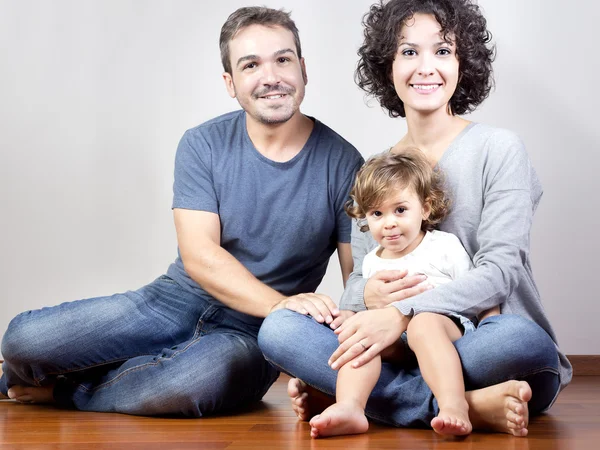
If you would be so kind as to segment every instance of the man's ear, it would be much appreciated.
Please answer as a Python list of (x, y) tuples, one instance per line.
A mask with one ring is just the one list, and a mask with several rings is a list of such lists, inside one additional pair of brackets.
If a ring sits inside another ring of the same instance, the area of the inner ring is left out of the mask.
[(306, 66), (304, 57), (302, 57), (300, 61), (302, 74), (305, 86), (306, 84), (307, 86), (308, 80), (306, 69)]
[(236, 95), (235, 88), (231, 74), (225, 71), (222, 75), (228, 94), (233, 98), (236, 98)]

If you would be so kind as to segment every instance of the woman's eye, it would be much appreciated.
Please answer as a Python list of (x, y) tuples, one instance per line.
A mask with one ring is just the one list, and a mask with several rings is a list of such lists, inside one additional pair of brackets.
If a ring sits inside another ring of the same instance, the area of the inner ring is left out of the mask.
[(443, 56), (450, 55), (451, 53), (452, 52), (448, 49), (446, 48), (442, 48), (438, 50), (438, 54), (442, 55)]
[(405, 56), (415, 56), (416, 54), (415, 50), (411, 49), (407, 49), (402, 52), (402, 54)]

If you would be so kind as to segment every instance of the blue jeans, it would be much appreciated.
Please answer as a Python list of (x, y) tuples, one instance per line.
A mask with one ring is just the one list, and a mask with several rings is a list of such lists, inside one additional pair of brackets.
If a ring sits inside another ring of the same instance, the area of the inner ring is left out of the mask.
[[(474, 390), (514, 379), (527, 381), (532, 388), (533, 397), (529, 404), (530, 413), (535, 414), (547, 409), (555, 399), (560, 387), (558, 371), (559, 363), (557, 351), (553, 341), (545, 331), (535, 323), (515, 315), (497, 315), (482, 321), (476, 330), (465, 335), (454, 343), (462, 361), (466, 390)], [(329, 395), (335, 395), (337, 373), (327, 365), (328, 359), (338, 346), (337, 337), (329, 327), (318, 323), (311, 318), (288, 310), (278, 310), (267, 317), (260, 330), (258, 338), (259, 346), (268, 360), (285, 372), (304, 381), (309, 385)], [(399, 427), (429, 427), (430, 421), (439, 411), (435, 398), (422, 377), (416, 364), (401, 367), (383, 361), (380, 378), (372, 392), (366, 407), (366, 416), (380, 422)]]
[(189, 292), (167, 276), (163, 276), (138, 290), (115, 295), (66, 303), (53, 307), (22, 313), (12, 320), (2, 342), (4, 361), (0, 389), (5, 394), (12, 385), (34, 386), (55, 385), (54, 396), (58, 405), (89, 411), (116, 412), (141, 415), (180, 415), (197, 417), (240, 408), (260, 400), (279, 374), (264, 358), (257, 344), (258, 326), (249, 325), (230, 315), (226, 309), (212, 304), (204, 298)]

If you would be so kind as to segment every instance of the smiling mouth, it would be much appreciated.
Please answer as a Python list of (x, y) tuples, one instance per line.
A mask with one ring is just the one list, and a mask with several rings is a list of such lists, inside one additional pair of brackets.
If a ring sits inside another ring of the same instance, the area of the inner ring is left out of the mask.
[(274, 94), (272, 95), (262, 96), (258, 98), (269, 100), (275, 100), (283, 98), (287, 96), (287, 94)]
[(411, 84), (410, 86), (416, 90), (418, 91), (425, 92), (431, 92), (437, 89), (437, 88), (441, 87), (441, 84)]
[(384, 239), (389, 240), (395, 240), (399, 239), (401, 235), (393, 235), (391, 236), (384, 236)]

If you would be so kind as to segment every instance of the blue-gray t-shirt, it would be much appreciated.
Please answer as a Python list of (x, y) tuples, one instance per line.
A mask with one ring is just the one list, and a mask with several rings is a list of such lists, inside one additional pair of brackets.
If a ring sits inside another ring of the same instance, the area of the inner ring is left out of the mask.
[[(357, 172), (364, 160), (355, 148), (327, 126), (314, 119), (314, 128), (303, 149), (291, 160), (281, 163), (266, 158), (256, 150), (247, 133), (245, 112), (241, 110), (223, 115), (187, 131), (181, 140), (176, 154), (173, 208), (208, 211), (219, 215), (221, 224), (221, 245), (261, 281), (285, 295), (315, 291), (324, 276), (329, 259), (339, 242), (350, 243), (351, 222), (343, 208)], [(201, 288), (186, 272), (180, 256), (169, 268), (167, 274), (183, 286), (219, 305), (225, 306)], [(261, 323), (259, 319), (237, 312), (229, 311), (249, 323)]]

